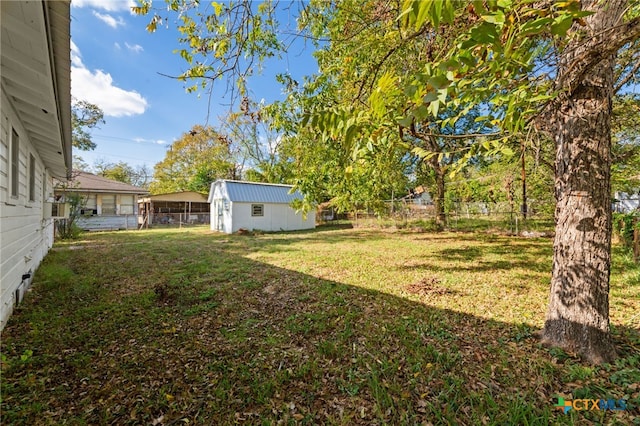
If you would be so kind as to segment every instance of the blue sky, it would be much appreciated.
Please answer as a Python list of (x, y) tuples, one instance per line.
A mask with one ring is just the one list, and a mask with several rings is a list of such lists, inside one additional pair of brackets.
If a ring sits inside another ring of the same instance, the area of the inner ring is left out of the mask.
[[(146, 165), (151, 168), (164, 158), (168, 146), (194, 125), (207, 123), (216, 126), (219, 118), (228, 111), (228, 101), (220, 97), (224, 90), (224, 83), (217, 84), (208, 118), (209, 100), (207, 94), (186, 93), (182, 82), (158, 74), (178, 75), (187, 67), (182, 58), (172, 52), (178, 48), (178, 33), (174, 27), (162, 27), (152, 34), (145, 30), (150, 17), (137, 17), (129, 11), (136, 2), (127, 0), (72, 0), (71, 16), (72, 52), (72, 96), (96, 104), (104, 111), (106, 123), (91, 133), (97, 148), (93, 151), (74, 151), (90, 166), (99, 160), (113, 163), (123, 161), (133, 166)], [(290, 56), (267, 64), (263, 77), (255, 78), (251, 85), (253, 99), (271, 101), (281, 98), (281, 89), (272, 76), (286, 70), (295, 76), (308, 75), (316, 71), (316, 64), (309, 51), (300, 47), (291, 51)], [(163, 0), (156, 0), (154, 6), (164, 6)]]

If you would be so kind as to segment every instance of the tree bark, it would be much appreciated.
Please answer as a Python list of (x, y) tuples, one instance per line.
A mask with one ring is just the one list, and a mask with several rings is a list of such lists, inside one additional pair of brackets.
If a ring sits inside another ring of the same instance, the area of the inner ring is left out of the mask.
[(609, 287), (611, 248), (611, 209), (610, 182), (611, 150), (610, 120), (614, 81), (615, 53), (611, 53), (574, 77), (577, 63), (582, 64), (583, 58), (592, 55), (591, 49), (600, 48), (596, 35), (620, 24), (626, 1), (620, 0), (603, 2), (582, 0), (583, 8), (596, 12), (587, 18), (586, 37), (575, 37), (562, 51), (558, 68), (558, 89), (562, 90), (552, 112), (556, 146), (556, 172), (555, 185), (557, 206), (555, 213), (556, 227), (550, 297), (542, 338), (544, 343), (578, 354), (591, 363), (611, 362), (615, 357), (615, 349), (610, 335), (609, 312)]
[(433, 201), (436, 215), (435, 217), (437, 226), (443, 229), (446, 224), (445, 201), (445, 176), (446, 174), (444, 168), (439, 163), (436, 155), (431, 161), (431, 166), (434, 172), (436, 191)]

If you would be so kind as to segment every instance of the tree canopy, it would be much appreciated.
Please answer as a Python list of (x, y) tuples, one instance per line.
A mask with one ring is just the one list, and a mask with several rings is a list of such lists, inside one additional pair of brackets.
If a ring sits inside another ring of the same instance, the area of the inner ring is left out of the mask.
[(95, 128), (104, 123), (104, 115), (102, 110), (96, 105), (83, 100), (74, 100), (72, 107), (72, 144), (74, 148), (86, 151), (96, 149), (96, 144), (92, 141), (90, 131)]
[(148, 188), (152, 194), (170, 193), (184, 191), (193, 191), (203, 193), (208, 193), (211, 183), (220, 178), (237, 179), (239, 174), (233, 153), (231, 149), (231, 142), (226, 136), (222, 135), (210, 126), (194, 125), (190, 131), (186, 132), (169, 147), (165, 159), (155, 165), (153, 181)]
[[(536, 132), (545, 133), (555, 146), (556, 237), (550, 302), (543, 337), (546, 343), (579, 353), (594, 362), (610, 361), (616, 355), (609, 334), (608, 300), (611, 218), (611, 104), (616, 92), (640, 78), (640, 5), (629, 1), (568, 0), (564, 1), (496, 0), (461, 2), (452, 0), (346, 1), (336, 2), (310, 1), (301, 11), (297, 21), (308, 38), (315, 40), (320, 71), (296, 90), (297, 82), (280, 77), (293, 90), (279, 109), (280, 126), (291, 145), (294, 161), (304, 160), (296, 184), (316, 197), (325, 196), (354, 206), (361, 201), (360, 188), (366, 197), (386, 182), (411, 155), (422, 159), (435, 171), (448, 170), (450, 177), (479, 155), (509, 157)], [(181, 51), (190, 69), (179, 78), (195, 78), (205, 82), (232, 76), (242, 94), (247, 75), (259, 68), (261, 61), (285, 49), (276, 18), (277, 1), (213, 3), (210, 10), (196, 10), (197, 1), (170, 0), (169, 11), (177, 12), (187, 48)], [(150, 13), (151, 2), (144, 1), (137, 13)], [(153, 30), (161, 18), (155, 13), (148, 28)], [(323, 163), (312, 160), (314, 151), (326, 159)]]
[(117, 181), (125, 183), (142, 188), (148, 188), (152, 178), (152, 172), (146, 165), (138, 166), (132, 166), (125, 162), (121, 161), (115, 163), (111, 163), (106, 161), (98, 160), (93, 167), (98, 175)]

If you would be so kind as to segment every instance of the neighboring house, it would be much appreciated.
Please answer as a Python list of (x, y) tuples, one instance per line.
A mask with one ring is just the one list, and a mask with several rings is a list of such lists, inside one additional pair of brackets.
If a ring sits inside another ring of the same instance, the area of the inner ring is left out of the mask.
[(62, 186), (56, 186), (56, 197), (65, 202), (65, 195), (69, 193), (78, 193), (81, 197), (81, 211), (76, 223), (80, 229), (91, 231), (129, 229), (138, 229), (138, 197), (149, 193), (144, 189), (100, 176), (85, 172), (77, 172), (71, 181)]
[(236, 181), (230, 180), (218, 180), (211, 185), (208, 201), (211, 209), (211, 229), (231, 234), (241, 229), (251, 230), (274, 231), (289, 231), (315, 228), (315, 211), (311, 211), (305, 216), (290, 206), (294, 200), (300, 200), (304, 197), (299, 191), (291, 192), (293, 187), (289, 185), (283, 185)]
[(51, 215), (54, 196), (53, 178), (64, 180), (70, 171), (72, 158), (70, 72), (70, 1), (45, 1), (15, 2), (0, 1), (0, 54), (1, 74), (0, 99), (0, 330), (4, 327), (15, 305), (20, 302), (31, 283), (35, 271), (53, 243), (54, 225)]
[(432, 205), (433, 203), (431, 196), (423, 186), (418, 186), (411, 190), (407, 196), (403, 197), (404, 200), (409, 200), (413, 204), (417, 205), (422, 206)]
[(614, 201), (612, 207), (615, 212), (625, 213), (629, 213), (636, 210), (640, 209), (640, 193), (631, 194), (627, 193), (619, 192), (614, 192)]
[(188, 223), (192, 224), (196, 223), (205, 224), (209, 223), (210, 206), (205, 195), (191, 191), (152, 195), (143, 198), (139, 200), (139, 211), (142, 216), (142, 224), (145, 226), (156, 224), (175, 224)]

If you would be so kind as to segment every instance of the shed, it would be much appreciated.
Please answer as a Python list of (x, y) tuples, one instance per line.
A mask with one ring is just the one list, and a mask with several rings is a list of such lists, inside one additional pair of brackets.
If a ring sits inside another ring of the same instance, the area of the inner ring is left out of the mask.
[(210, 207), (206, 196), (198, 192), (190, 191), (151, 195), (143, 198), (139, 200), (139, 210), (143, 218), (143, 225), (147, 226), (155, 224), (176, 224), (180, 223), (201, 224), (205, 224), (209, 223), (209, 217)]
[(293, 191), (293, 186), (229, 180), (218, 180), (211, 185), (208, 201), (211, 210), (211, 229), (229, 234), (236, 232), (241, 229), (269, 231), (287, 231), (309, 229), (315, 228), (315, 211), (310, 211), (306, 216), (294, 209), (291, 205), (294, 200), (301, 200), (304, 196), (298, 191)]
[(20, 302), (31, 283), (36, 269), (53, 244), (54, 216), (63, 214), (64, 206), (54, 203), (54, 179), (68, 179), (72, 161), (70, 70), (70, 1), (0, 1), (0, 59), (1, 67), (0, 80), (0, 330), (4, 327), (15, 305)]
[(82, 229), (90, 231), (128, 229), (138, 229), (138, 196), (149, 193), (144, 189), (131, 185), (86, 172), (77, 172), (72, 180), (66, 185), (56, 188), (56, 195), (63, 199), (66, 193), (76, 193), (81, 195), (82, 203), (80, 215), (75, 223)]

